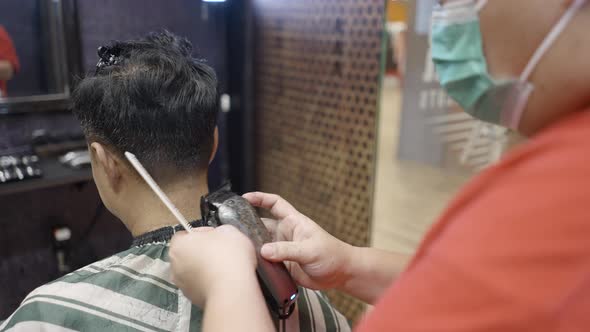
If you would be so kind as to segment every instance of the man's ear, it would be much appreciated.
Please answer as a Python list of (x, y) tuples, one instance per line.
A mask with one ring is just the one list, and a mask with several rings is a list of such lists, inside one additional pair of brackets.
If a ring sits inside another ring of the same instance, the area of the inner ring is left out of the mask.
[(218, 127), (216, 125), (214, 132), (214, 137), (213, 146), (209, 161), (209, 165), (212, 162), (217, 152), (218, 147), (219, 139)]
[(122, 177), (121, 167), (123, 166), (116, 156), (102, 144), (97, 142), (90, 143), (90, 151), (93, 156), (95, 160), (95, 165), (100, 169), (111, 188), (114, 192), (118, 192), (120, 188)]

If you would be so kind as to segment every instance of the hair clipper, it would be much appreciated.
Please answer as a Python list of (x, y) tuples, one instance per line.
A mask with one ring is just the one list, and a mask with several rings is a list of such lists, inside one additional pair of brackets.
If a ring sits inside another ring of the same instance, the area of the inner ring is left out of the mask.
[(283, 263), (275, 263), (265, 260), (260, 254), (260, 250), (263, 244), (272, 241), (270, 234), (255, 210), (244, 198), (232, 192), (229, 183), (218, 190), (202, 197), (200, 205), (202, 216), (202, 220), (210, 226), (232, 225), (250, 238), (254, 245), (256, 251), (258, 264), (256, 271), (260, 285), (269, 308), (281, 319), (289, 318), (294, 309), (298, 294), (298, 290), (286, 267)]

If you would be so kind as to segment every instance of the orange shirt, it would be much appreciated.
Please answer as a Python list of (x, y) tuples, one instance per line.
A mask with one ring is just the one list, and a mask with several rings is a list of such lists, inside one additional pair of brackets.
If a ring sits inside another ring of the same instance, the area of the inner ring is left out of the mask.
[(549, 128), (510, 154), (500, 163), (481, 174), (462, 190), (427, 236), (407, 269), (383, 296), (374, 309), (359, 326), (358, 331), (446, 332), (521, 331), (545, 332), (554, 331), (590, 331), (590, 110), (578, 113)]
[[(12, 41), (9, 35), (4, 28), (0, 24), (0, 60), (4, 60), (10, 62), (13, 68), (14, 72), (18, 71), (20, 66), (18, 58)], [(7, 90), (6, 81), (0, 80), (0, 96), (5, 95)]]

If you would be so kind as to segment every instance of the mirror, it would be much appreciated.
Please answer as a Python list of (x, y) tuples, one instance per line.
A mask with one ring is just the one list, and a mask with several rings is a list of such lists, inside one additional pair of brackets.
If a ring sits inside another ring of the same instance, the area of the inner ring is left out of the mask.
[(470, 176), (457, 172), (447, 172), (438, 164), (439, 154), (436, 149), (441, 139), (437, 137), (427, 141), (431, 131), (423, 117), (447, 105), (439, 106), (439, 94), (431, 92), (432, 86), (436, 84), (430, 76), (424, 74), (428, 68), (427, 55), (429, 20), (429, 13), (423, 13), (422, 7), (428, 4), (434, 5), (434, 0), (423, 1), (386, 1), (385, 41), (383, 51), (385, 53), (380, 97), (377, 136), (377, 155), (376, 159), (372, 222), (372, 246), (390, 251), (411, 253), (415, 251), (429, 228), (458, 189)]
[(24, 102), (34, 102), (67, 99), (69, 95), (69, 74), (64, 29), (64, 18), (61, 0), (1, 0), (0, 5), (0, 106), (8, 106)]
[(502, 154), (521, 142), (520, 138), (501, 128), (475, 120), (448, 96), (439, 84), (430, 50), (430, 20), (436, 1), (431, 0), (417, 1), (387, 1), (385, 70), (381, 87), (380, 113), (377, 133), (378, 147), (376, 166), (373, 217), (373, 245), (383, 249), (400, 252), (414, 252), (433, 222), (438, 218), (458, 190), (474, 175), (499, 160)]

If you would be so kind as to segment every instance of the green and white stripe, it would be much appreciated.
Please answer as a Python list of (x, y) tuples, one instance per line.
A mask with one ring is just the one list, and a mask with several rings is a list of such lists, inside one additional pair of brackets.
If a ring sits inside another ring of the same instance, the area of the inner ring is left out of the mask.
[[(201, 331), (202, 310), (193, 305), (172, 282), (168, 256), (168, 246), (164, 242), (133, 248), (80, 269), (46, 285), (38, 288), (28, 295), (19, 308), (5, 321), (0, 321), (0, 332), (9, 331), (38, 331), (59, 332), (84, 331)], [(294, 314), (284, 323), (286, 332), (307, 331), (311, 332), (332, 331), (350, 331), (350, 327), (345, 318), (333, 308), (321, 293), (306, 289), (300, 289), (300, 296)], [(283, 331), (283, 324), (277, 324), (279, 331)]]
[(72, 329), (66, 328), (61, 326), (43, 322), (37, 322), (28, 321), (24, 322), (21, 322), (13, 326), (12, 330), (29, 331), (33, 331), (54, 332), (75, 332), (77, 331)]

